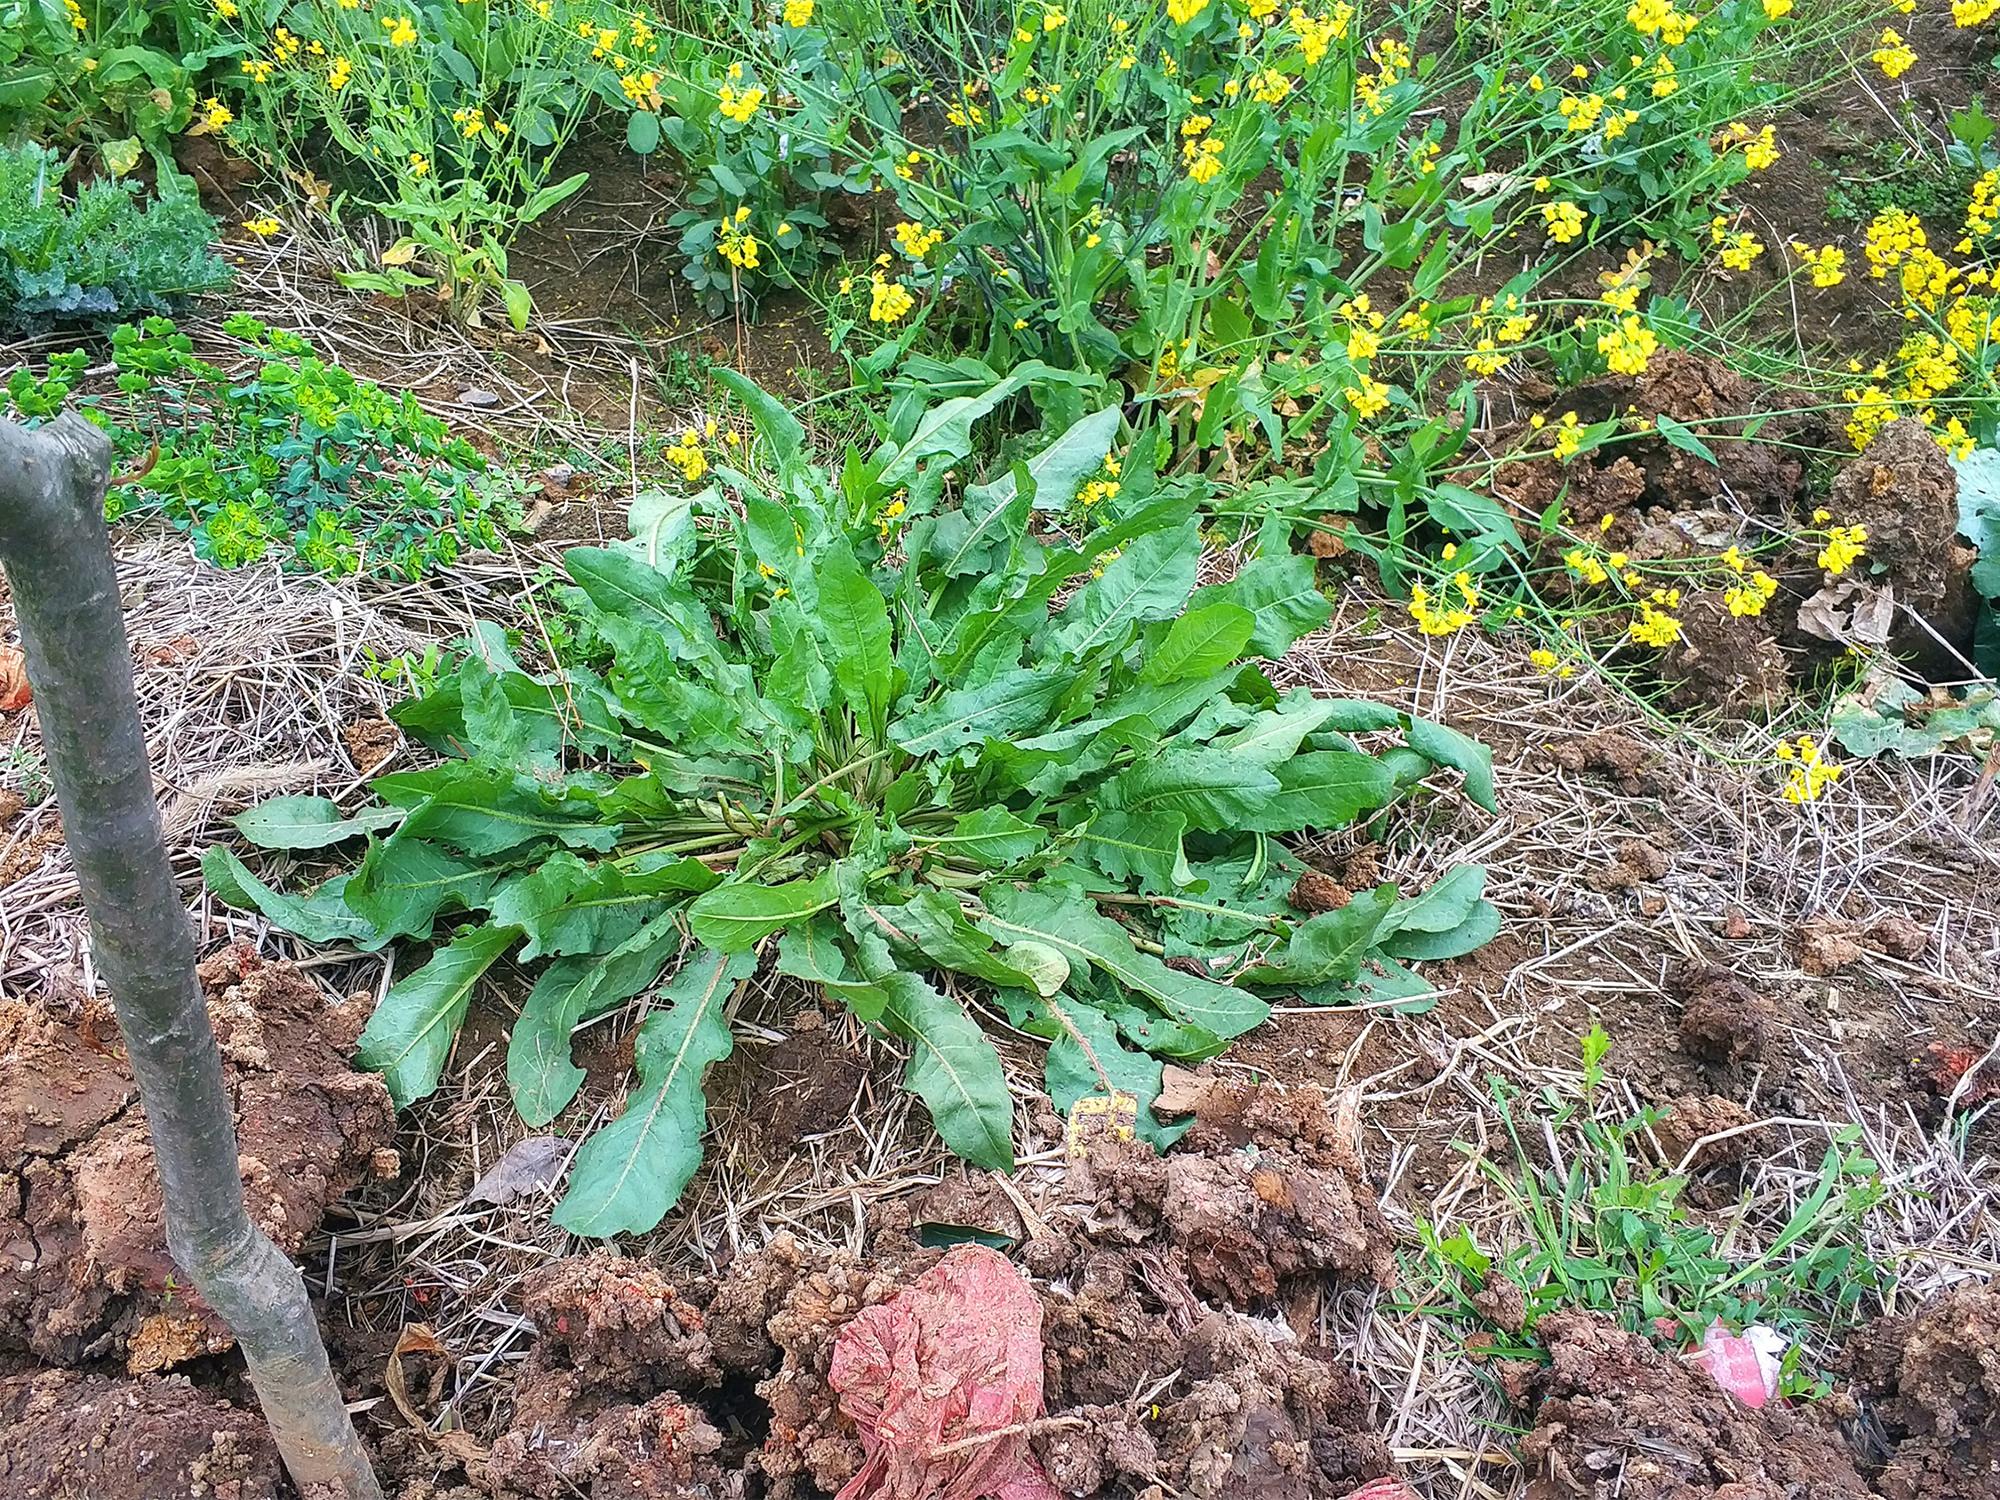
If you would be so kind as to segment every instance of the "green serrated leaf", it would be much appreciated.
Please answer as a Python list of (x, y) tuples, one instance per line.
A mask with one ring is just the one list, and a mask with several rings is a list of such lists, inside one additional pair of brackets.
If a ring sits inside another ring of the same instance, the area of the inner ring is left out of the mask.
[(649, 986), (685, 944), (685, 936), (676, 914), (668, 913), (652, 920), (604, 958), (568, 957), (551, 964), (530, 992), (510, 1033), (507, 1066), (509, 1085), (519, 1114), (529, 1125), (541, 1126), (554, 1119), (571, 1101), (586, 1074), (571, 1061), (571, 1036), (577, 1025), (619, 1006)]
[(1027, 860), (1043, 847), (1047, 839), (1046, 832), (1035, 824), (1025, 821), (1002, 807), (989, 807), (959, 816), (950, 835), (926, 835), (925, 842), (935, 844), (947, 852), (992, 869), (1003, 869)]
[(435, 1088), (479, 979), (520, 936), (512, 928), (488, 925), (460, 930), (448, 945), (436, 950), (427, 963), (392, 986), (375, 1010), (357, 1043), (356, 1062), (360, 1067), (381, 1074), (398, 1109), (430, 1094)]
[(898, 720), (890, 729), (890, 738), (908, 753), (922, 755), (944, 753), (970, 743), (1012, 736), (1045, 722), (1051, 708), (1074, 684), (1075, 674), (1041, 669), (1020, 668), (1004, 672), (977, 687), (955, 689)]
[(849, 920), (938, 967), (962, 973), (999, 987), (1023, 987), (1043, 995), (1053, 994), (1068, 979), (1068, 966), (1057, 951), (1041, 945), (1030, 945), (1025, 952), (1012, 947), (996, 952), (993, 936), (971, 924), (958, 900), (938, 890), (919, 890), (904, 904), (863, 903), (851, 912)]
[(1162, 894), (1185, 888), (1195, 879), (1184, 853), (1183, 838), (1187, 828), (1187, 816), (1178, 812), (1126, 812), (1114, 809), (1099, 812), (1075, 834), (1079, 852), (1097, 869), (1112, 880), (1136, 883), (1142, 890)]
[(353, 876), (345, 874), (333, 877), (306, 899), (281, 894), (256, 878), (236, 855), (219, 845), (205, 850), (201, 863), (205, 882), (218, 897), (232, 906), (257, 908), (273, 925), (315, 944), (349, 942), (367, 952), (382, 947), (392, 937), (349, 908), (345, 895)]
[(428, 939), (440, 912), (477, 908), (484, 904), (498, 877), (494, 869), (408, 834), (406, 826), (388, 839), (372, 843), (346, 889), (345, 898), (350, 911), (385, 935)]
[(1137, 624), (1174, 617), (1186, 602), (1198, 578), (1200, 555), (1197, 522), (1192, 519), (1177, 529), (1140, 536), (1104, 569), (1104, 573), (1077, 593), (1045, 633), (1042, 651), (1080, 662), (1099, 650), (1120, 648)]
[(1376, 945), (1382, 928), (1398, 897), (1395, 885), (1386, 883), (1358, 894), (1338, 910), (1317, 914), (1293, 929), (1284, 945), (1240, 976), (1243, 983), (1298, 988), (1352, 980), (1359, 972), (1364, 958)]
[(1198, 589), (1191, 602), (1196, 609), (1217, 602), (1232, 603), (1251, 612), (1255, 624), (1247, 645), (1256, 655), (1273, 660), (1283, 656), (1297, 639), (1325, 625), (1331, 616), (1331, 604), (1317, 587), (1314, 558), (1304, 554), (1264, 552), (1250, 562), (1230, 582)]
[(1172, 1019), (1199, 1027), (1221, 1040), (1238, 1036), (1262, 1023), (1270, 1012), (1267, 1003), (1242, 990), (1184, 973), (1135, 947), (1127, 931), (1081, 898), (1054, 890), (999, 884), (988, 886), (983, 894), (989, 914), (980, 922), (1006, 943), (1028, 938), (1059, 951), (1074, 969), (1097, 969), (1130, 991), (1146, 998)]
[(871, 740), (879, 740), (886, 722), (893, 679), (894, 654), (886, 603), (878, 587), (866, 576), (845, 544), (826, 547), (814, 566), (815, 612), (836, 686)]
[(701, 1161), (707, 1110), (703, 1084), (708, 1068), (729, 1055), (734, 1045), (724, 1012), (735, 985), (755, 971), (756, 958), (747, 952), (729, 955), (696, 949), (663, 992), (668, 1008), (653, 1013), (641, 1024), (635, 1040), (635, 1066), (639, 1081), (620, 1116), (588, 1139), (578, 1151), (567, 1190), (553, 1217), (558, 1226), (579, 1235), (604, 1239), (621, 1232), (642, 1233), (653, 1229), (675, 1204)]
[(1489, 812), (1498, 812), (1493, 779), (1491, 749), (1459, 732), (1427, 719), (1412, 717), (1407, 732), (1408, 746), (1436, 764), (1459, 770), (1463, 776), (1467, 795)]
[(1248, 829), (1267, 833), (1340, 829), (1358, 815), (1385, 806), (1398, 792), (1394, 773), (1375, 757), (1357, 752), (1327, 750), (1303, 752), (1276, 766), (1279, 792), (1242, 826)]
[(881, 1017), (885, 1027), (912, 1046), (903, 1084), (923, 1101), (941, 1138), (954, 1153), (974, 1165), (996, 1171), (1012, 1171), (1012, 1100), (999, 1054), (978, 1026), (956, 1002), (939, 993), (915, 974), (898, 971), (878, 981), (888, 1000)]
[(261, 848), (287, 850), (320, 849), (359, 835), (391, 827), (402, 820), (405, 810), (391, 807), (365, 808), (350, 816), (341, 814), (333, 800), (316, 796), (284, 796), (266, 801), (235, 815), (230, 821), (247, 840)]
[(1479, 948), (1497, 936), (1503, 925), (1502, 913), (1490, 903), (1482, 899), (1476, 902), (1468, 916), (1454, 927), (1440, 931), (1400, 931), (1384, 937), (1380, 945), (1382, 952), (1392, 957), (1409, 961), (1435, 960), (1460, 957)]
[(1477, 864), (1462, 864), (1455, 867), (1413, 899), (1398, 902), (1390, 914), (1388, 926), (1391, 931), (1441, 933), (1455, 929), (1471, 917), (1479, 904), (1487, 876), (1486, 866)]
[(790, 927), (835, 904), (840, 897), (833, 868), (825, 868), (812, 878), (768, 886), (744, 881), (729, 881), (697, 897), (688, 910), (689, 926), (699, 941), (723, 953), (745, 952), (767, 936)]
[(1277, 777), (1251, 758), (1210, 747), (1177, 747), (1166, 750), (1119, 773), (1102, 787), (1101, 798), (1108, 807), (1136, 814), (1181, 814), (1191, 829), (1217, 831), (1247, 828), (1262, 820), (1281, 787)]
[(1205, 677), (1236, 661), (1242, 654), (1256, 624), (1255, 616), (1240, 606), (1223, 600), (1191, 609), (1174, 620), (1157, 647), (1147, 655), (1139, 675), (1142, 683), (1154, 684), (1180, 682)]

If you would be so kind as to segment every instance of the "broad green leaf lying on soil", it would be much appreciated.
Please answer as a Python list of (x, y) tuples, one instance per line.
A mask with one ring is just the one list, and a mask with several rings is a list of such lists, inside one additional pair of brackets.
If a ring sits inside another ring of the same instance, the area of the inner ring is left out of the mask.
[(1014, 1121), (1006, 1067), (978, 1017), (1003, 1011), (1019, 1031), (1049, 1041), (1044, 1080), (1060, 1108), (1116, 1106), (1155, 1147), (1179, 1133), (1152, 1114), (1164, 1059), (1201, 1060), (1266, 1021), (1274, 1001), (1424, 1007), (1430, 987), (1407, 963), (1467, 953), (1498, 930), (1480, 867), (1457, 867), (1426, 891), (1358, 890), (1336, 909), (1294, 893), (1307, 869), (1279, 837), (1322, 835), (1387, 809), (1444, 770), (1491, 808), (1491, 756), (1452, 729), (1372, 704), (1279, 692), (1259, 666), (1329, 619), (1309, 556), (1264, 552), (1224, 582), (1201, 587), (1193, 497), (1126, 470), (1139, 503), (1083, 536), (1051, 530), (1047, 502), (1098, 468), (1117, 433), (1116, 410), (1084, 416), (1044, 454), (945, 505), (941, 473), (892, 516), (885, 475), (908, 479), (926, 457), (958, 461), (979, 401), (915, 423), (904, 458), (849, 461), (839, 482), (803, 459), (795, 422), (772, 400), (739, 381), (777, 474), (724, 471), (665, 528), (652, 501), (636, 543), (566, 553), (575, 657), (525, 670), (490, 624), (396, 717), (442, 761), (374, 778), (359, 809), (288, 796), (240, 816), (252, 844), (354, 863), (302, 898), (271, 889), (227, 849), (210, 850), (203, 867), (217, 894), (313, 941), (376, 949), (398, 938), (436, 942), (431, 958), (393, 985), (362, 1036), (360, 1055), (404, 1105), (434, 1090), (476, 987), (501, 959), (538, 966), (510, 1034), (506, 1076), (523, 1119), (544, 1126), (572, 1103), (585, 1076), (569, 1055), (575, 1028), (657, 991), (635, 1035), (634, 1080), (621, 1110), (581, 1146), (557, 1220), (582, 1235), (648, 1230), (672, 1207), (701, 1160), (705, 1070), (729, 1053), (731, 997), (763, 965), (811, 985), (908, 1056), (903, 1078), (951, 1149), (982, 1168), (1012, 1167)]

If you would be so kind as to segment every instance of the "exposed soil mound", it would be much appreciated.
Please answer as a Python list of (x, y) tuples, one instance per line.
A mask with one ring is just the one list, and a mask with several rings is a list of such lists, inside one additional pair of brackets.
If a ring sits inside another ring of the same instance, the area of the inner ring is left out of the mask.
[(1691, 1055), (1707, 1063), (1726, 1064), (1758, 1059), (1766, 1052), (1775, 1018), (1771, 1003), (1724, 966), (1693, 963), (1676, 972), (1670, 979), (1671, 991), (1683, 1006), (1678, 1031), (1683, 1048)]
[[(1882, 427), (1864, 453), (1847, 464), (1835, 478), (1826, 505), (1835, 523), (1865, 527), (1866, 564), (1876, 586), (1890, 590), (1896, 602), (1916, 612), (1949, 642), (1963, 650), (1969, 643), (1977, 600), (1969, 579), (1977, 551), (1958, 538), (1958, 481), (1953, 465), (1920, 420), (1905, 416)], [(1924, 664), (1935, 665), (1953, 678), (1963, 675), (1963, 666), (1950, 670), (1949, 659), (1922, 625), (1899, 615), (1888, 639), (1891, 650)]]
[(1530, 1473), (1529, 1500), (1848, 1500), (1866, 1500), (1871, 1495), (1838, 1435), (1809, 1410), (1774, 1404), (1753, 1411), (1723, 1391), (1705, 1371), (1592, 1314), (1565, 1311), (1548, 1314), (1536, 1325), (1553, 1361), (1539, 1379), (1540, 1403), (1521, 1452)]
[[(138, 1369), (155, 1369), (228, 1346), (231, 1341), (177, 1274), (166, 1249), (160, 1192), (145, 1124), (111, 1017), (86, 1006), (78, 1025), (65, 1024), (31, 1003), (0, 1001), (0, 1252), (0, 1347), (23, 1349), (58, 1364), (122, 1354)], [(204, 961), (200, 970), (236, 1110), (242, 1176), (252, 1218), (287, 1252), (295, 1252), (332, 1203), (371, 1172), (394, 1171), (394, 1114), (380, 1078), (351, 1071), (346, 1060), (365, 1017), (363, 1004), (329, 1009), (317, 987), (285, 963), (265, 963), (245, 948)]]
[[(1044, 1418), (1028, 1426), (1032, 1455), (1066, 1494), (1123, 1493), (1159, 1483), (1166, 1493), (1299, 1500), (1340, 1492), (1391, 1467), (1359, 1383), (1269, 1310), (1331, 1273), (1391, 1280), (1390, 1236), (1374, 1196), (1317, 1091), (1211, 1085), (1192, 1129), (1166, 1159), (1133, 1142), (1102, 1141), (1072, 1168), (1066, 1198), (1019, 1256), (1040, 1308)], [(869, 1455), (835, 1385), (835, 1345), (860, 1312), (892, 1302), (944, 1256), (917, 1243), (909, 1204), (877, 1205), (870, 1259), (806, 1254), (787, 1236), (737, 1259), (721, 1277), (671, 1282), (651, 1269), (604, 1252), (551, 1264), (527, 1280), (523, 1307), (540, 1334), (517, 1378), (513, 1426), (467, 1474), (479, 1492), (504, 1500), (580, 1495), (607, 1500), (729, 1482), (776, 1500), (833, 1494), (860, 1473)], [(925, 1202), (926, 1215), (967, 1216), (942, 1189)]]
[(1341, 1139), (1318, 1091), (1259, 1087), (1212, 1087), (1198, 1106), (1196, 1123), (1177, 1150), (1162, 1158), (1137, 1143), (1106, 1141), (1095, 1144), (1072, 1177), (1071, 1192), (1095, 1206), (1088, 1232), (1099, 1243), (1164, 1246), (1195, 1295), (1230, 1306), (1251, 1307), (1279, 1295), (1295, 1277), (1328, 1272), (1369, 1277), (1382, 1286), (1394, 1285), (1393, 1237), (1351, 1147)]
[(1859, 1431), (1863, 1444), (1881, 1457), (1875, 1487), (1890, 1500), (1985, 1500), (2000, 1494), (2000, 1290), (1963, 1286), (1937, 1299), (1913, 1317), (1884, 1317), (1855, 1334), (1841, 1360), (1855, 1381), (1862, 1408)]
[(279, 1492), (281, 1466), (261, 1417), (201, 1392), (181, 1377), (112, 1378), (61, 1371), (0, 1378), (0, 1494), (11, 1500), (149, 1500), (153, 1497), (198, 1497), (202, 1500), (266, 1500)]
[(1662, 415), (1686, 428), (1714, 455), (1714, 463), (1661, 436), (1642, 436), (1565, 464), (1551, 457), (1530, 458), (1503, 465), (1491, 480), (1494, 491), (1525, 514), (1536, 515), (1560, 498), (1585, 530), (1595, 530), (1607, 515), (1614, 519), (1604, 534), (1634, 555), (1661, 555), (1658, 536), (1649, 552), (1634, 546), (1647, 523), (1642, 511), (1699, 512), (1728, 495), (1732, 509), (1761, 514), (1780, 514), (1804, 495), (1804, 466), (1784, 439), (1799, 425), (1795, 419), (1773, 418), (1761, 427), (1757, 441), (1740, 437), (1746, 420), (1789, 405), (1713, 360), (1670, 349), (1658, 351), (1640, 376), (1606, 375), (1563, 393), (1543, 415), (1551, 426), (1572, 409), (1586, 425), (1628, 415), (1656, 422)]

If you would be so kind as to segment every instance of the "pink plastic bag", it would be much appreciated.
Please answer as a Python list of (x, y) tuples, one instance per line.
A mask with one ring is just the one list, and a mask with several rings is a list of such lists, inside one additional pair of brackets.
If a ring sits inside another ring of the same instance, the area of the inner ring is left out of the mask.
[(1342, 1500), (1418, 1500), (1417, 1493), (1401, 1480), (1391, 1477), (1385, 1477), (1371, 1481), (1357, 1490), (1351, 1492)]
[(1762, 1325), (1752, 1325), (1741, 1335), (1731, 1334), (1719, 1320), (1711, 1323), (1704, 1336), (1701, 1349), (1693, 1358), (1706, 1366), (1720, 1387), (1753, 1409), (1763, 1407), (1776, 1393), (1786, 1340), (1774, 1330)]
[(981, 1246), (961, 1246), (887, 1303), (864, 1310), (837, 1336), (828, 1377), (844, 1411), (858, 1425), (866, 1456), (862, 1470), (839, 1492), (838, 1500), (1059, 1500), (1058, 1494), (1029, 1454), (1026, 1427), (1043, 1412), (1041, 1307), (1033, 1291), (1003, 1255)]

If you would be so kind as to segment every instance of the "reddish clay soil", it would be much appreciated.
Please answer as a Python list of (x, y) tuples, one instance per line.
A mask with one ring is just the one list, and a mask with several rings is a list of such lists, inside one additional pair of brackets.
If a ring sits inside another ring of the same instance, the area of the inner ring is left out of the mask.
[[(1072, 1170), (1065, 1203), (1019, 1251), (1040, 1305), (1046, 1416), (1032, 1428), (1031, 1456), (1066, 1494), (1130, 1494), (1156, 1483), (1166, 1495), (1315, 1500), (1390, 1471), (1384, 1440), (1366, 1429), (1363, 1391), (1333, 1356), (1271, 1313), (1327, 1273), (1340, 1282), (1386, 1281), (1393, 1273), (1386, 1225), (1314, 1091), (1216, 1087), (1201, 1099), (1194, 1129), (1166, 1160), (1133, 1143), (1100, 1140)], [(831, 1494), (861, 1471), (865, 1449), (831, 1382), (835, 1340), (858, 1312), (888, 1303), (945, 1255), (918, 1243), (911, 1204), (878, 1203), (868, 1260), (807, 1252), (788, 1237), (736, 1259), (721, 1276), (676, 1281), (605, 1252), (553, 1263), (528, 1277), (522, 1303), (539, 1336), (518, 1374), (510, 1428), (469, 1457), (392, 1442), (407, 1500), (443, 1495), (511, 1500), (631, 1500), (664, 1494), (749, 1494), (788, 1500)], [(992, 1218), (991, 1206), (968, 1178), (915, 1206), (927, 1221)]]
[(1990, 1500), (2000, 1493), (2000, 1290), (1965, 1285), (1937, 1299), (1913, 1316), (1885, 1317), (1858, 1332), (1850, 1341), (1842, 1362), (1856, 1383), (1860, 1406), (1852, 1424), (1861, 1447), (1875, 1460), (1870, 1469), (1878, 1493), (1892, 1500)]
[(1543, 1317), (1536, 1327), (1552, 1362), (1532, 1383), (1534, 1426), (1522, 1444), (1532, 1500), (1865, 1500), (1873, 1494), (1852, 1462), (1838, 1430), (1816, 1410), (1772, 1404), (1754, 1412), (1723, 1391), (1707, 1371), (1591, 1314), (1565, 1311)]
[(0, 1378), (0, 1494), (11, 1500), (264, 1500), (285, 1492), (277, 1455), (261, 1417), (201, 1391), (181, 1376), (118, 1378), (64, 1371), (46, 1371)]
[[(0, 1000), (0, 1205), (0, 1347), (60, 1363), (123, 1357), (134, 1370), (155, 1370), (230, 1346), (228, 1337), (185, 1284), (176, 1284), (166, 1244), (151, 1148), (111, 1015), (86, 1005), (75, 1022), (60, 1021), (35, 1003)], [(378, 1077), (354, 1072), (347, 1064), (366, 1006), (329, 1007), (316, 985), (285, 963), (264, 963), (246, 948), (207, 959), (200, 969), (236, 1109), (243, 1180), (252, 1217), (282, 1247), (295, 1253), (331, 1204), (371, 1174), (395, 1172), (394, 1121), (386, 1089)]]

